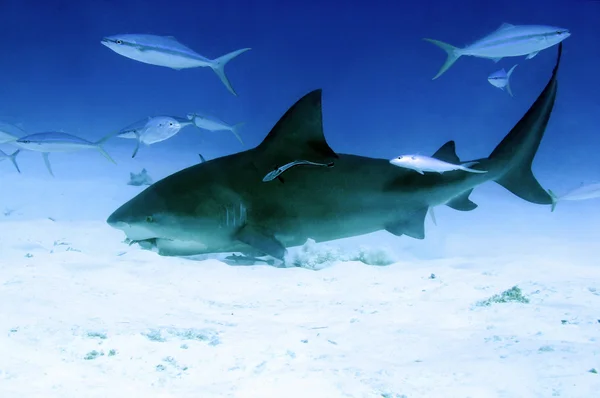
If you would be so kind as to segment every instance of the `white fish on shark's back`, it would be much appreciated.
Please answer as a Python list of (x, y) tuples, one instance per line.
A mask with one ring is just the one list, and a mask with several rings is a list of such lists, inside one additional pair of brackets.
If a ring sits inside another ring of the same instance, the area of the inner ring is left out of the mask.
[(389, 161), (392, 165), (413, 170), (421, 174), (425, 172), (433, 172), (442, 173), (450, 171), (460, 170), (473, 173), (486, 173), (487, 171), (471, 169), (470, 166), (479, 163), (477, 162), (468, 162), (461, 165), (459, 164), (453, 164), (431, 157), (419, 155), (403, 155), (392, 159)]

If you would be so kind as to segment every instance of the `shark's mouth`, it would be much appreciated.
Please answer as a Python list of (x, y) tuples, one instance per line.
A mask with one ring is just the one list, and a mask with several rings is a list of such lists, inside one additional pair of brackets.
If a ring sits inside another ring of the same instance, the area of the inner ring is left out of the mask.
[(154, 238), (135, 240), (127, 238), (124, 242), (130, 245), (137, 244), (142, 249), (156, 252), (160, 255), (167, 256), (191, 256), (201, 254), (205, 254), (207, 249), (206, 245), (200, 242), (196, 241), (179, 240), (160, 238)]

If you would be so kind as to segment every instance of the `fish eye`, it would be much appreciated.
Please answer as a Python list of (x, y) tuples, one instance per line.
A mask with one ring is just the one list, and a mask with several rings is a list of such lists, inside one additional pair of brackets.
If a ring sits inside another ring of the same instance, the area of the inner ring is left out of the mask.
[(399, 160), (403, 159), (403, 156), (398, 156), (397, 159)]
[(122, 40), (118, 39), (114, 42), (117, 44), (123, 44)]
[(146, 218), (146, 222), (151, 223), (154, 221), (152, 216), (147, 216)]
[(24, 143), (27, 144), (31, 142), (28, 140), (21, 140), (21, 143)]
[(171, 122), (168, 124), (171, 126), (173, 126), (173, 123)]

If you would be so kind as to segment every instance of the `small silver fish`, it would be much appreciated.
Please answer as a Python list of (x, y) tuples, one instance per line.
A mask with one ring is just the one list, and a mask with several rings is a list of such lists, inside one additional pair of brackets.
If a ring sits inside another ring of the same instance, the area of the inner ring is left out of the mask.
[(506, 88), (506, 90), (512, 98), (513, 95), (510, 84), (510, 79), (511, 75), (514, 70), (519, 64), (515, 64), (507, 73), (504, 68), (489, 75), (488, 78), (488, 82), (494, 86), (503, 90)]
[(188, 47), (182, 44), (175, 38), (171, 36), (162, 36), (146, 34), (120, 34), (103, 38), (101, 43), (118, 54), (134, 60), (148, 64), (166, 67), (177, 70), (189, 68), (204, 67), (210, 67), (217, 75), (225, 86), (233, 95), (237, 95), (226, 75), (225, 70), (227, 63), (241, 54), (251, 49), (245, 48), (237, 50), (212, 60), (205, 57), (197, 53)]
[(231, 125), (218, 118), (215, 116), (204, 113), (188, 113), (187, 118), (193, 122), (196, 127), (212, 132), (217, 131), (231, 131), (242, 144), (244, 144), (238, 132), (239, 128), (243, 126), (246, 122), (241, 122), (234, 125)]
[(417, 155), (401, 155), (388, 161), (393, 165), (413, 170), (421, 174), (425, 172), (436, 172), (440, 174), (449, 171), (460, 170), (473, 173), (485, 173), (488, 171), (476, 170), (469, 168), (471, 166), (479, 162), (471, 162), (463, 163), (462, 165), (449, 163), (432, 157)]
[(553, 212), (556, 206), (559, 201), (576, 201), (590, 199), (600, 198), (600, 183), (595, 183), (587, 185), (581, 186), (561, 196), (557, 196), (552, 190), (547, 190), (552, 199), (552, 204), (551, 211)]
[(10, 155), (7, 154), (0, 150), (0, 161), (7, 160), (5, 159), (10, 159), (13, 164), (19, 173), (21, 173), (18, 165), (16, 161), (16, 157), (21, 151), (22, 150), (17, 150), (13, 153)]
[(117, 164), (104, 149), (102, 145), (114, 135), (110, 134), (96, 142), (91, 142), (79, 137), (63, 132), (45, 132), (28, 135), (10, 143), (25, 149), (33, 151), (42, 152), (43, 159), (50, 174), (54, 177), (48, 157), (50, 152), (72, 152), (84, 149), (96, 149), (108, 160), (115, 164)]
[(135, 157), (139, 149), (140, 144), (149, 145), (166, 140), (174, 136), (184, 127), (194, 123), (186, 119), (167, 116), (155, 116), (140, 120), (126, 127), (117, 133), (117, 137), (137, 140), (136, 146), (131, 158)]
[(280, 167), (276, 168), (272, 171), (266, 174), (262, 181), (267, 182), (271, 181), (277, 178), (283, 183), (285, 181), (281, 178), (281, 174), (292, 167), (300, 165), (308, 165), (315, 166), (326, 167), (330, 168), (334, 166), (334, 163), (332, 162), (326, 164), (322, 163), (318, 163), (312, 162), (305, 160), (298, 160), (291, 162)]

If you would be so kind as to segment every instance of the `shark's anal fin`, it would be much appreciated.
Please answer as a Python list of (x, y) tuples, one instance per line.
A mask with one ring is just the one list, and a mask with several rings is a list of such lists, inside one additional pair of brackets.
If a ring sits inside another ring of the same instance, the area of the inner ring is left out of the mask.
[(461, 211), (469, 211), (473, 210), (479, 206), (473, 202), (469, 199), (469, 195), (472, 193), (473, 189), (471, 189), (455, 197), (446, 203), (446, 205), (456, 210)]
[(456, 153), (456, 149), (455, 142), (452, 140), (447, 142), (434, 153), (432, 157), (442, 161), (454, 164), (460, 164), (460, 160)]
[(234, 238), (248, 245), (257, 250), (280, 260), (283, 260), (287, 251), (283, 244), (279, 241), (271, 234), (258, 227), (246, 224), (235, 233)]
[(400, 220), (394, 222), (386, 225), (385, 230), (397, 236), (405, 235), (417, 239), (424, 239), (425, 237), (424, 223), (429, 207), (424, 207), (424, 208), (417, 210), (412, 213), (408, 214)]

